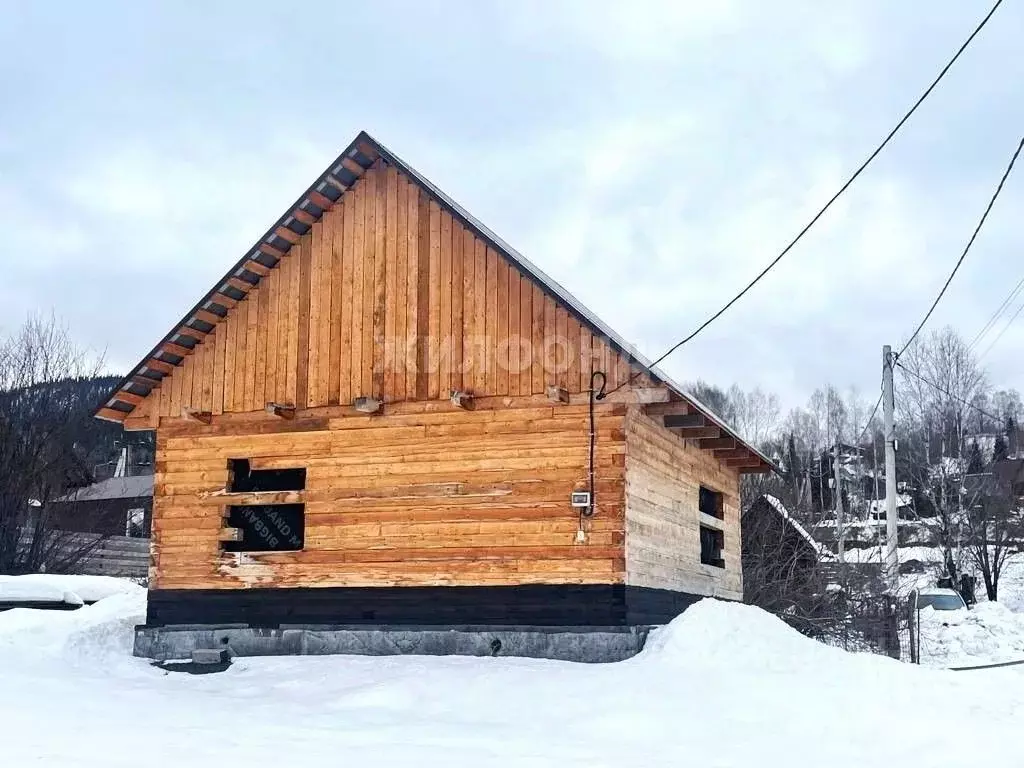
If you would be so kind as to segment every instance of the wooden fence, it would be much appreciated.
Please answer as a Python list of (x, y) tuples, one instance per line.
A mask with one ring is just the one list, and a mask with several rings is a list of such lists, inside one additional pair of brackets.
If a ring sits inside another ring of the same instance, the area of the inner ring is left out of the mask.
[[(75, 570), (83, 574), (144, 578), (148, 576), (149, 556), (149, 538), (133, 538), (121, 536), (102, 537), (98, 542)], [(95, 536), (92, 534), (82, 534), (82, 536)]]

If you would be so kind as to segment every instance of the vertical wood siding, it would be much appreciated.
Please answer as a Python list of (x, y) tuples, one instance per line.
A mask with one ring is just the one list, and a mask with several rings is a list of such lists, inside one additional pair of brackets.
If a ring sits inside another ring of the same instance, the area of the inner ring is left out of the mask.
[(541, 394), (554, 383), (576, 393), (588, 389), (591, 366), (606, 370), (611, 388), (630, 374), (628, 364), (533, 281), (474, 235), (396, 169), (379, 165), (372, 167), (226, 317), (152, 395), (159, 402), (146, 412), (151, 427), (162, 417), (180, 417), (183, 408), (225, 413), (259, 411), (270, 401), (303, 408), (351, 403), (358, 396), (371, 396), (390, 402), (445, 399), (451, 389), (466, 389), (479, 397)]

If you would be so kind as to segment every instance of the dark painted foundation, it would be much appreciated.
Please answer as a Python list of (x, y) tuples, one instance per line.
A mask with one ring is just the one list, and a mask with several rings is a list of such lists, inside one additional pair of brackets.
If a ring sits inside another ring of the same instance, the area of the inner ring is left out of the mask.
[(587, 662), (614, 662), (633, 656), (643, 648), (650, 626), (669, 622), (702, 596), (665, 590), (617, 585), (520, 585), (487, 587), (292, 588), (232, 590), (150, 590), (146, 625), (136, 628), (135, 655), (162, 660), (188, 658), (192, 650), (203, 648), (228, 649), (233, 656), (333, 654), (519, 656)]
[(242, 625), (258, 628), (276, 628), (286, 625), (375, 626), (474, 626), (605, 627), (665, 624), (702, 596), (673, 591), (621, 585), (588, 584), (584, 585), (535, 585), (444, 587), (271, 588), (218, 590), (151, 590), (148, 595), (147, 628), (174, 625)]

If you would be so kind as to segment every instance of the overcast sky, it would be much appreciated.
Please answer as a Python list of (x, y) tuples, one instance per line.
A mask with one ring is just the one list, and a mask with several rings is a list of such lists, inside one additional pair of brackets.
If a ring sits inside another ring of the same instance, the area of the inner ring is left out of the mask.
[[(82, 344), (106, 352), (109, 368), (122, 373), (144, 354), (363, 128), (427, 176), (652, 357), (687, 333), (763, 267), (879, 141), (988, 10), (989, 0), (778, 2), (397, 2), (301, 4), (239, 3), (31, 3), (0, 0), (0, 223), (3, 233), (0, 326), (9, 331), (33, 311), (55, 311)], [(902, 133), (830, 214), (749, 296), (664, 365), (674, 377), (773, 390), (790, 406), (827, 382), (877, 393), (881, 344), (898, 344), (925, 311), (962, 249), (1024, 128), (1024, 3), (1008, 1)], [(969, 341), (1024, 273), (1023, 168), (1012, 179), (931, 325), (953, 324)], [(1024, 388), (1024, 313), (985, 358), (997, 383)]]

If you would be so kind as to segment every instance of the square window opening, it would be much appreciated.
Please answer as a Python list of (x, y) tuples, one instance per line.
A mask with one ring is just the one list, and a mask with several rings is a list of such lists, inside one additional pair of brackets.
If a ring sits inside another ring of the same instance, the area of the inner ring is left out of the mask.
[(724, 535), (722, 531), (702, 526), (700, 528), (700, 543), (701, 547), (700, 558), (702, 564), (724, 568)]
[(251, 469), (249, 459), (229, 459), (228, 464), (230, 476), (228, 487), (228, 492), (254, 492), (304, 490), (306, 481), (306, 468), (297, 468), (258, 470)]
[(723, 494), (713, 490), (704, 486), (700, 486), (698, 507), (701, 512), (719, 519), (724, 519), (724, 511)]
[(222, 542), (222, 550), (230, 552), (265, 552), (302, 550), (304, 546), (304, 504), (276, 504), (272, 505), (234, 505), (229, 508), (226, 525), (242, 532), (239, 540)]

